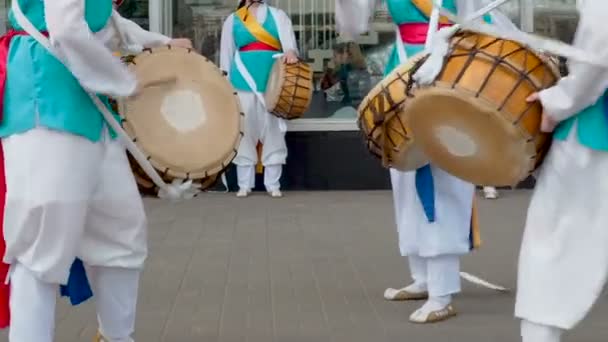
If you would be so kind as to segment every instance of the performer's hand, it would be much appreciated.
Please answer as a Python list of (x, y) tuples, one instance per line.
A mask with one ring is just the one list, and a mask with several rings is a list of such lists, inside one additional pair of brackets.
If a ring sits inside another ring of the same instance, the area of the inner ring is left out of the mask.
[(189, 49), (193, 48), (193, 45), (191, 40), (186, 38), (175, 38), (177, 39), (172, 39), (169, 43), (169, 45), (173, 46), (178, 47)]
[(543, 111), (541, 122), (541, 126), (540, 128), (541, 132), (549, 133), (553, 132), (558, 124), (558, 121), (554, 120), (546, 111)]
[[(545, 133), (550, 133), (554, 131), (559, 122), (555, 120), (543, 109), (541, 121), (541, 125), (540, 130)], [(538, 92), (535, 92), (526, 99), (527, 102), (535, 102), (540, 100), (540, 96)]]
[(284, 57), (284, 62), (287, 64), (294, 64), (298, 62), (298, 58), (296, 53), (292, 50), (290, 50), (286, 52), (283, 57)]

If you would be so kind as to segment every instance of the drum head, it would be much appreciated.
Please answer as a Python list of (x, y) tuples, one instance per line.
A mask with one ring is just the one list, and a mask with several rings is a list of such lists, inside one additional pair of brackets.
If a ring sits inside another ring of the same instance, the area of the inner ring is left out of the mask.
[[(145, 51), (132, 59), (129, 65), (145, 88), (135, 97), (122, 101), (119, 106), (125, 130), (148, 157), (153, 166), (169, 177), (189, 179), (200, 179), (219, 173), (233, 160), (241, 137), (242, 117), (239, 103), (232, 87), (223, 74), (211, 61), (187, 49), (165, 47)], [(173, 78), (174, 82), (167, 82), (146, 87), (144, 85)]]
[[(536, 166), (537, 158), (535, 139), (517, 125), (507, 121), (503, 116), (497, 114), (496, 106), (484, 101), (473, 94), (467, 95), (449, 88), (436, 87), (417, 90), (415, 101), (410, 102), (407, 109), (410, 113), (409, 123), (416, 136), (416, 141), (433, 163), (457, 177), (477, 185), (512, 186), (526, 178)], [(431, 112), (434, 115), (424, 115)]]
[(286, 71), (286, 67), (285, 63), (282, 63), (280, 59), (276, 59), (274, 64), (271, 70), (267, 84), (265, 95), (265, 100), (268, 110), (270, 111), (276, 107), (278, 103), (282, 90), (285, 79)]

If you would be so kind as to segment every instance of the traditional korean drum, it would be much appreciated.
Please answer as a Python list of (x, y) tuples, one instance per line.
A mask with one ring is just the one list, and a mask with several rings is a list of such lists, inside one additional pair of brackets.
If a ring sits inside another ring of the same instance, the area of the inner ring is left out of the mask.
[[(136, 56), (124, 59), (142, 84), (157, 84), (145, 88), (136, 96), (119, 102), (118, 106), (122, 121), (122, 126), (167, 183), (176, 178), (195, 181), (204, 189), (214, 185), (215, 181), (229, 165), (236, 155), (242, 134), (243, 116), (237, 96), (222, 71), (206, 58), (188, 49), (172, 47), (165, 47), (154, 49), (148, 49)], [(154, 193), (158, 190), (136, 162), (131, 159), (133, 169), (140, 188), (146, 192)], [(161, 79), (172, 79), (172, 82), (158, 83)]]
[(409, 100), (408, 95), (411, 85), (410, 72), (414, 64), (424, 58), (423, 53), (410, 58), (408, 62), (400, 65), (375, 86), (363, 100), (358, 109), (358, 125), (364, 137), (367, 148), (372, 154), (382, 161), (384, 167), (397, 169), (403, 171), (411, 171), (428, 164), (428, 159), (416, 145), (411, 131), (407, 124), (406, 115), (403, 109)]
[(310, 66), (303, 62), (292, 64), (283, 63), (279, 58), (274, 64), (267, 85), (265, 96), (265, 101), (269, 112), (278, 117), (289, 120), (300, 118), (308, 109), (312, 98), (313, 88), (313, 72)]
[(550, 135), (540, 132), (542, 108), (539, 102), (529, 103), (525, 99), (533, 93), (554, 85), (560, 76), (557, 64), (553, 60), (515, 42), (462, 30), (454, 36), (442, 71), (432, 85), (414, 89), (405, 109), (417, 143), (434, 164), (462, 179), (478, 185), (512, 186), (528, 177), (541, 163), (550, 145)]

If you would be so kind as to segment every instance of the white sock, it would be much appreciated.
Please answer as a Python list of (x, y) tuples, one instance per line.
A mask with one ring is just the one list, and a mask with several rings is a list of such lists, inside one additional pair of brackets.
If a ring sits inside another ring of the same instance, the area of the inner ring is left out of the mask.
[(538, 324), (526, 320), (522, 320), (521, 325), (521, 330), (522, 342), (560, 342), (561, 338), (562, 330), (558, 328), (546, 325)]
[(415, 282), (407, 286), (402, 290), (404, 290), (411, 293), (422, 293), (427, 291), (427, 284), (424, 282), (419, 282), (415, 281)]

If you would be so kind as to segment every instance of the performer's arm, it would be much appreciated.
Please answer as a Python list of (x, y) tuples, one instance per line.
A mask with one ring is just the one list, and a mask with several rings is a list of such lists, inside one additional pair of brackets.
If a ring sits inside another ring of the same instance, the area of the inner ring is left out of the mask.
[(230, 72), (231, 66), (234, 56), (236, 50), (236, 46), (234, 40), (233, 34), (234, 16), (230, 15), (225, 21), (221, 32), (220, 49), (220, 69), (221, 69), (228, 73)]
[(169, 44), (172, 39), (162, 34), (148, 31), (142, 28), (134, 22), (123, 17), (116, 11), (114, 11), (113, 16), (119, 29), (128, 41), (124, 43), (140, 45), (145, 48), (151, 48)]
[(366, 32), (369, 30), (369, 23), (375, 9), (377, 0), (335, 0), (335, 18), (338, 32), (347, 40), (353, 39), (357, 36)]
[[(539, 93), (540, 99), (547, 114), (556, 121), (562, 121), (574, 115), (597, 102), (604, 93), (608, 87), (608, 69), (574, 61), (570, 61), (569, 66), (569, 75), (563, 78), (554, 86)], [(587, 53), (596, 55), (600, 59), (608, 60), (608, 30), (605, 23), (608, 12), (608, 1), (587, 1), (582, 5), (581, 14), (574, 41), (574, 46), (586, 51)]]
[(84, 18), (85, 0), (44, 0), (45, 16), (50, 39), (68, 68), (84, 88), (91, 92), (118, 97), (126, 97), (132, 95), (137, 90), (137, 81), (134, 75), (123, 65), (119, 59), (113, 56), (111, 51), (91, 32)]
[(273, 12), (277, 21), (278, 25), (279, 37), (281, 44), (282, 49), (285, 54), (285, 56), (287, 63), (296, 63), (298, 56), (298, 49), (294, 31), (291, 20), (285, 12), (281, 10), (275, 9)]

